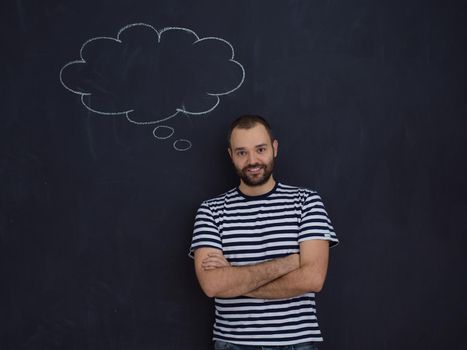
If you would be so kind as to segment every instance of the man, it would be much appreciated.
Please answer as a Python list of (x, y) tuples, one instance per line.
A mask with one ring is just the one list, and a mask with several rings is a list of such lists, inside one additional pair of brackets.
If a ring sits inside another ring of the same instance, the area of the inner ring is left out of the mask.
[(329, 247), (339, 242), (319, 196), (316, 192), (303, 188), (289, 186), (276, 182), (273, 176), (274, 163), (278, 153), (278, 141), (274, 139), (268, 122), (259, 116), (245, 115), (232, 122), (228, 137), (228, 152), (240, 179), (240, 186), (201, 204), (196, 217), (190, 253), (194, 258), (196, 274), (201, 287), (207, 296), (215, 298), (216, 317), (213, 334), (216, 349), (295, 349), (306, 350), (317, 349), (316, 343), (323, 340), (317, 323), (314, 293), (321, 291), (327, 272)]

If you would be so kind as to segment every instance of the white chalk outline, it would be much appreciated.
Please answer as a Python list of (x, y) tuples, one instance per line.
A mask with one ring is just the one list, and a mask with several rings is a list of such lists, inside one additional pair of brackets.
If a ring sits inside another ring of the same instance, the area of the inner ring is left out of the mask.
[[(173, 148), (178, 151), (185, 151), (189, 150), (192, 146), (192, 142), (186, 139), (179, 139), (173, 142)], [(178, 142), (184, 142), (188, 143), (188, 147), (186, 148), (180, 148), (176, 146), (177, 141)]]
[[(175, 131), (175, 129), (169, 126), (163, 125), (161, 125), (154, 128), (153, 132), (154, 138), (162, 140), (170, 138), (174, 133)], [(156, 130), (160, 128), (164, 128), (172, 130), (171, 131), (171, 133), (167, 136), (161, 137), (163, 136), (157, 136), (156, 134)]]
[[(242, 85), (245, 79), (245, 71), (243, 67), (239, 62), (235, 60), (235, 52), (233, 46), (227, 41), (221, 38), (212, 36), (210, 37), (201, 38), (193, 31), (187, 28), (179, 27), (166, 27), (158, 31), (152, 26), (148, 24), (140, 22), (127, 25), (119, 30), (116, 38), (103, 36), (91, 38), (82, 45), (80, 51), (80, 59), (68, 62), (60, 70), (60, 82), (66, 89), (73, 93), (81, 96), (81, 102), (85, 108), (94, 113), (102, 115), (108, 115), (112, 116), (119, 115), (125, 115), (127, 120), (132, 123), (138, 125), (150, 125), (169, 120), (181, 112), (189, 115), (201, 115), (209, 113), (215, 109), (220, 103), (220, 96), (226, 95), (235, 91)], [(242, 77), (240, 83), (235, 87), (229, 91), (218, 93), (206, 93), (207, 95), (216, 97), (217, 100), (214, 106), (207, 110), (199, 112), (189, 111), (184, 108), (175, 108), (176, 112), (170, 115), (154, 121), (139, 122), (130, 118), (130, 113), (134, 112), (134, 109), (117, 112), (105, 112), (94, 109), (85, 103), (85, 97), (93, 94), (91, 93), (73, 90), (65, 84), (62, 77), (63, 71), (69, 66), (73, 64), (85, 64), (86, 62), (83, 57), (83, 53), (85, 46), (94, 41), (101, 40), (110, 40), (122, 43), (120, 37), (123, 32), (128, 29), (137, 26), (143, 26), (151, 29), (158, 35), (158, 42), (160, 42), (163, 33), (172, 30), (181, 30), (192, 34), (197, 39), (191, 44), (195, 44), (205, 40), (217, 40), (226, 44), (230, 47), (232, 55), (229, 61), (239, 66), (242, 72)], [(191, 142), (187, 140), (182, 140), (190, 143), (190, 149), (191, 147)]]

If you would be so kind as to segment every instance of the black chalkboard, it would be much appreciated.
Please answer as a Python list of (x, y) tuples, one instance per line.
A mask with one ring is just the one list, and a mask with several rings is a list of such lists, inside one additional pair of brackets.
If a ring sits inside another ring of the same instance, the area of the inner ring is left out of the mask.
[(465, 278), (467, 232), (466, 99), (466, 6), (463, 2), (409, 1), (131, 1), (103, 1), (14, 1), (3, 2), (0, 103), (0, 350), (37, 349), (210, 349), (213, 304), (199, 289), (188, 253), (195, 210), (201, 202), (238, 184), (226, 153), (225, 132), (232, 119), (246, 112), (268, 117), (280, 142), (276, 178), (285, 183), (317, 189), (323, 197), (342, 244), (332, 251), (327, 284), (318, 297), (320, 323), (325, 339), (321, 349), (465, 349), (467, 303)]

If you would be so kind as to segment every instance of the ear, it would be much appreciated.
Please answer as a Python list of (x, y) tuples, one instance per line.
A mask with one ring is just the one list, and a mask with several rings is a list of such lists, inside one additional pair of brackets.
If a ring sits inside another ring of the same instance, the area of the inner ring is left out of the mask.
[(278, 142), (276, 138), (273, 142), (273, 146), (274, 158), (277, 157), (278, 151)]
[(232, 159), (232, 151), (230, 147), (227, 148), (230, 158)]

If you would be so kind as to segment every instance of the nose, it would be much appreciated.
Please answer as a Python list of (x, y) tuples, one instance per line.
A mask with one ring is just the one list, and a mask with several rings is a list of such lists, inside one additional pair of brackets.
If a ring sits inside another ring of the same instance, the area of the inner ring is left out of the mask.
[(253, 153), (255, 152), (250, 152), (248, 155), (248, 165), (252, 165), (257, 163), (257, 159), (255, 154)]

